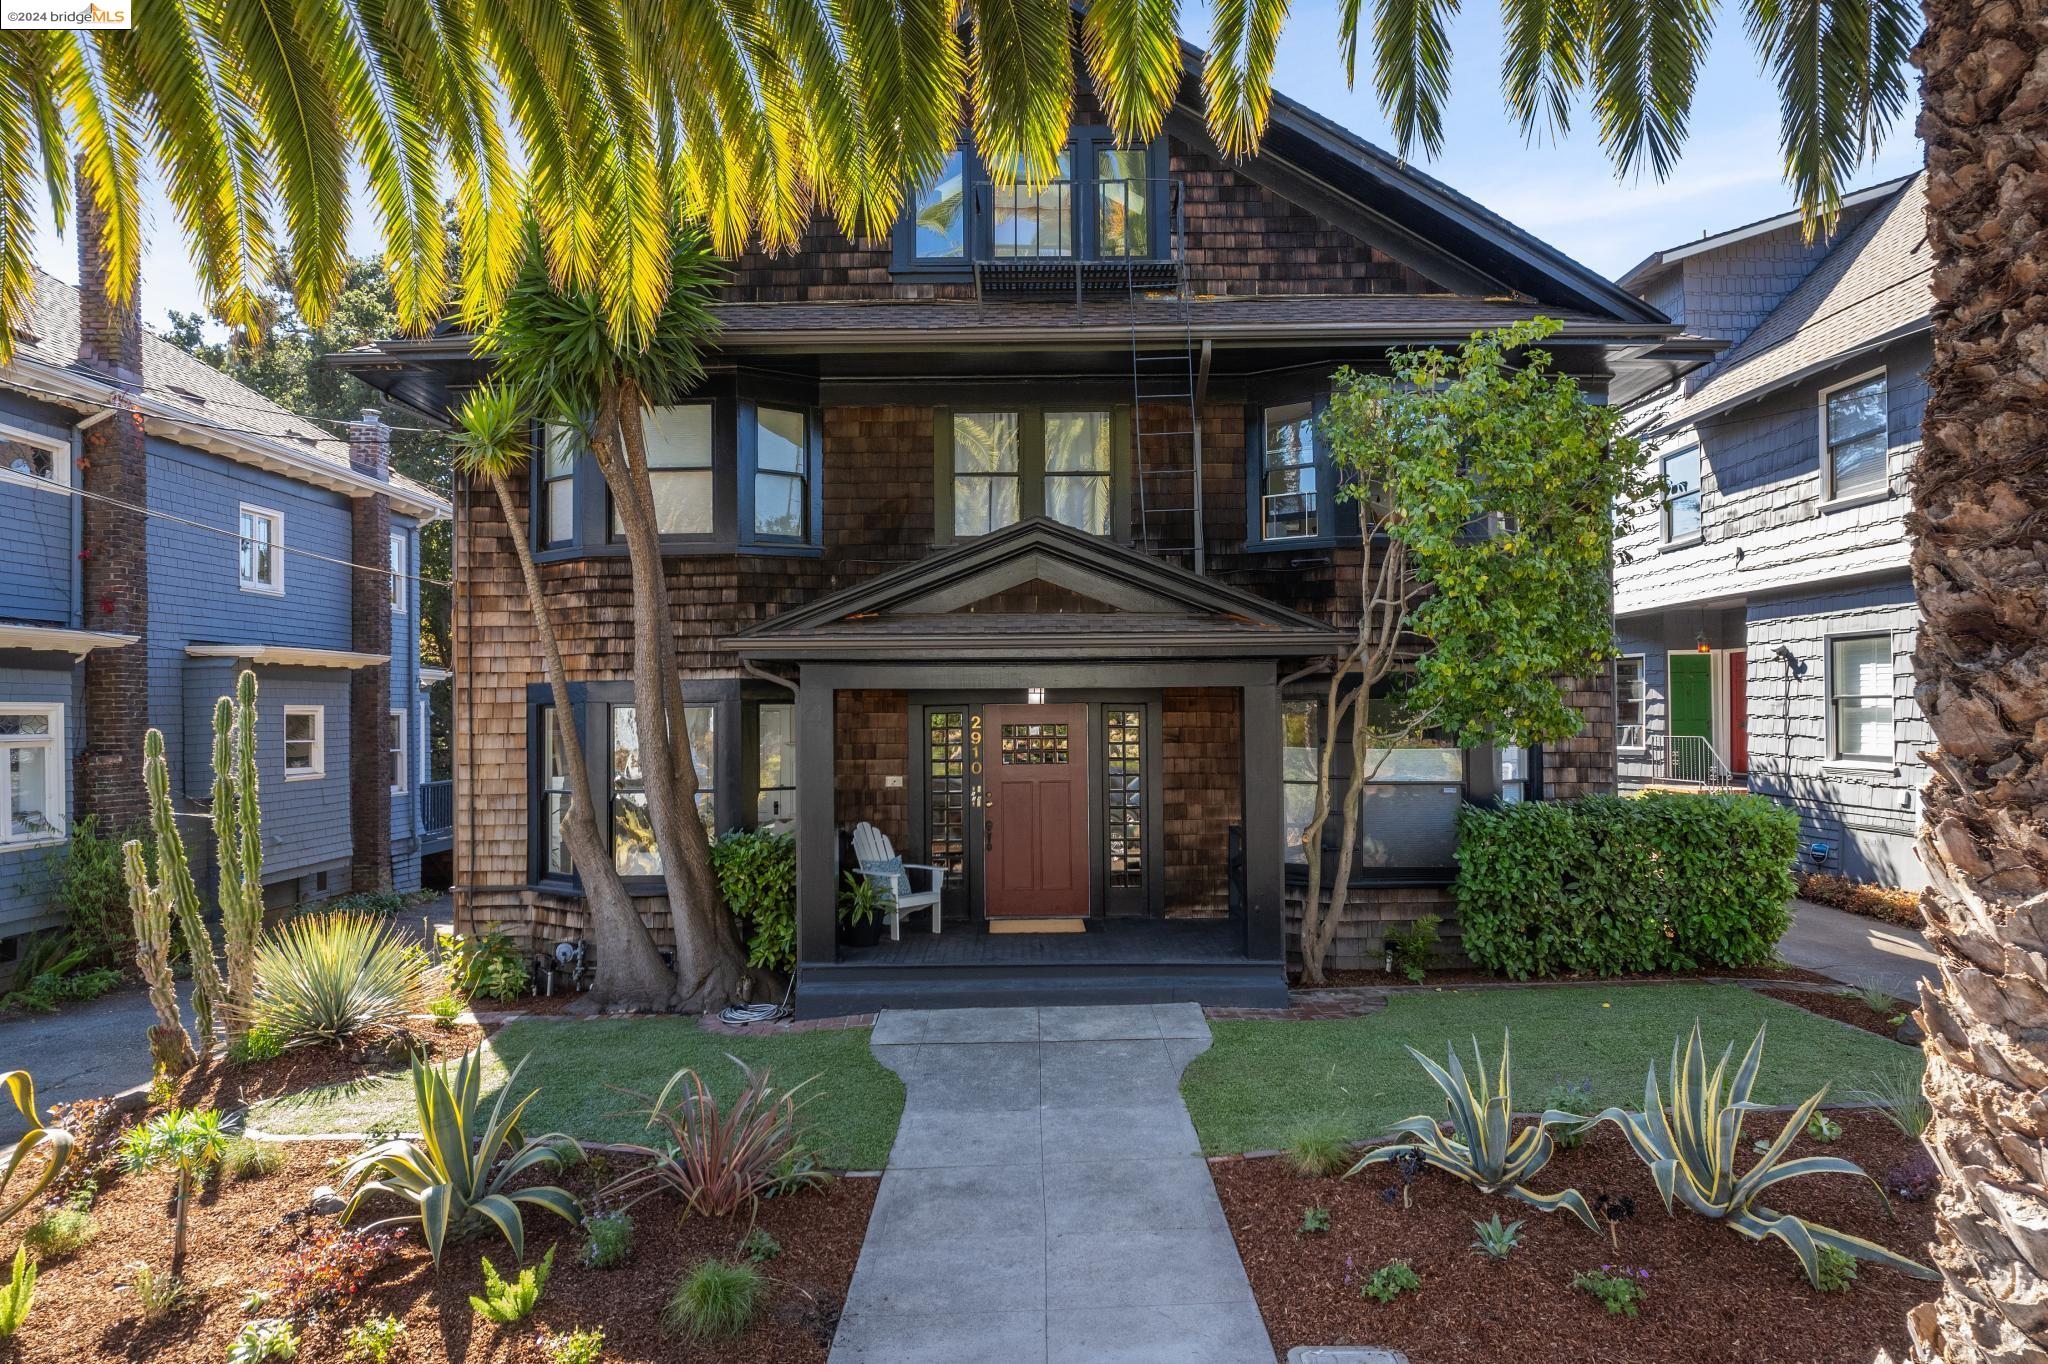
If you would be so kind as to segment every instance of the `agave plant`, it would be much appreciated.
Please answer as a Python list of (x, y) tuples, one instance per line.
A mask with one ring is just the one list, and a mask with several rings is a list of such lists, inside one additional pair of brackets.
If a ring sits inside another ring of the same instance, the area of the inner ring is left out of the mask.
[[(42, 1194), (59, 1175), (73, 1153), (76, 1138), (64, 1127), (45, 1127), (38, 1111), (33, 1079), (26, 1070), (14, 1070), (0, 1076), (27, 1130), (17, 1139), (0, 1173), (0, 1224), (7, 1221)], [(26, 1175), (27, 1187), (11, 1197), (8, 1190), (31, 1156), (40, 1150), (45, 1155), (42, 1165)]]
[(388, 918), (359, 913), (341, 912), (309, 915), (290, 921), (266, 937), (257, 948), (254, 963), (254, 993), (248, 1007), (248, 1029), (280, 1038), (287, 1047), (377, 1038), (407, 1031), (414, 1016), (426, 1013), (433, 1000), (447, 991), (443, 973), (418, 949), (396, 935)]
[(571, 1139), (559, 1132), (524, 1140), (518, 1118), (538, 1091), (532, 1091), (507, 1111), (507, 1097), (517, 1082), (517, 1066), (484, 1119), (481, 1110), (481, 1061), (479, 1052), (470, 1052), (454, 1064), (452, 1082), (448, 1066), (430, 1066), (415, 1057), (411, 1072), (420, 1138), (384, 1141), (350, 1159), (344, 1176), (356, 1185), (341, 1220), (348, 1223), (367, 1198), (388, 1193), (413, 1204), (415, 1212), (374, 1222), (371, 1229), (417, 1221), (437, 1266), (445, 1245), (487, 1225), (495, 1226), (511, 1247), (515, 1260), (523, 1258), (523, 1206), (541, 1208), (575, 1224), (581, 1221), (580, 1205), (570, 1193), (556, 1186), (513, 1187), (519, 1177), (542, 1166), (558, 1166)]
[(1787, 1161), (1785, 1155), (1827, 1095), (1825, 1086), (1797, 1108), (1747, 1172), (1738, 1171), (1745, 1115), (1766, 1108), (1750, 1099), (1761, 1063), (1766, 1029), (1761, 1027), (1723, 1095), (1732, 1042), (1710, 1075), (1697, 1021), (1688, 1040), (1674, 1040), (1670, 1072), (1673, 1093), (1669, 1106), (1663, 1100), (1654, 1063), (1649, 1067), (1642, 1113), (1608, 1107), (1592, 1121), (1614, 1123), (1649, 1168), (1669, 1213), (1678, 1200), (1700, 1215), (1722, 1221), (1752, 1240), (1780, 1239), (1797, 1254), (1811, 1284), (1820, 1286), (1821, 1249), (1827, 1247), (1925, 1279), (1937, 1279), (1936, 1272), (1873, 1243), (1759, 1205), (1755, 1199), (1771, 1186), (1805, 1175), (1839, 1173), (1863, 1177), (1884, 1200), (1882, 1187), (1855, 1163), (1839, 1157), (1813, 1156)]
[(1345, 1173), (1347, 1179), (1372, 1164), (1395, 1161), (1408, 1153), (1490, 1195), (1509, 1196), (1547, 1213), (1562, 1208), (1573, 1212), (1589, 1229), (1598, 1230), (1589, 1207), (1576, 1189), (1543, 1195), (1526, 1187), (1527, 1180), (1546, 1165), (1554, 1150), (1552, 1127), (1584, 1125), (1585, 1118), (1558, 1110), (1546, 1110), (1535, 1123), (1512, 1134), (1511, 1046), (1506, 1030), (1496, 1081), (1490, 1085), (1475, 1036), (1472, 1047), (1480, 1086), (1475, 1093), (1453, 1048), (1447, 1048), (1447, 1067), (1439, 1067), (1415, 1048), (1407, 1048), (1446, 1096), (1452, 1134), (1445, 1136), (1436, 1118), (1419, 1115), (1395, 1124), (1391, 1131), (1412, 1139), (1376, 1148)]
[(756, 1071), (729, 1055), (743, 1076), (742, 1087), (731, 1103), (723, 1107), (695, 1069), (680, 1069), (656, 1096), (635, 1112), (645, 1116), (647, 1126), (665, 1131), (663, 1147), (631, 1146), (615, 1149), (647, 1160), (605, 1190), (605, 1202), (625, 1207), (663, 1188), (679, 1194), (690, 1213), (722, 1218), (796, 1182), (820, 1182), (825, 1176), (791, 1159), (803, 1149), (797, 1127), (798, 1097), (808, 1080), (784, 1092), (773, 1088), (767, 1069)]

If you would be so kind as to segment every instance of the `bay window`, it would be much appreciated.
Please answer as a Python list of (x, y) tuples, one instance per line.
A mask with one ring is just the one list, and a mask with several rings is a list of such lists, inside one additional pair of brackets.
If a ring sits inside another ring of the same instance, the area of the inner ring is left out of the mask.
[[(714, 532), (713, 490), (712, 404), (693, 403), (655, 409), (643, 414), (647, 466), (657, 530), (663, 536), (708, 536)], [(624, 537), (623, 524), (614, 508), (611, 526), (615, 537)]]
[(803, 412), (761, 406), (757, 408), (753, 494), (753, 529), (756, 536), (802, 541), (806, 535), (809, 500), (809, 440), (807, 415)]
[(1319, 536), (1322, 528), (1317, 444), (1312, 403), (1301, 402), (1263, 409), (1263, 480), (1260, 499), (1261, 538), (1268, 541)]
[(65, 791), (64, 707), (60, 704), (24, 704), (0, 703), (0, 766), (5, 766), (5, 809), (0, 811), (0, 845), (57, 841), (65, 836), (67, 810)]

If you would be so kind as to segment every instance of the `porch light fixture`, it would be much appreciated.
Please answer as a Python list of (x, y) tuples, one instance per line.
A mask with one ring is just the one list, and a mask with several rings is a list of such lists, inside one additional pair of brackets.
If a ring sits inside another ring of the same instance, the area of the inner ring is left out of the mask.
[(1695, 646), (1696, 652), (1704, 654), (1712, 651), (1711, 646), (1706, 636), (1702, 633), (1696, 635), (1696, 641)]
[(1046, 690), (1041, 687), (1032, 687), (1027, 689), (1027, 703), (1034, 706), (1046, 704)]

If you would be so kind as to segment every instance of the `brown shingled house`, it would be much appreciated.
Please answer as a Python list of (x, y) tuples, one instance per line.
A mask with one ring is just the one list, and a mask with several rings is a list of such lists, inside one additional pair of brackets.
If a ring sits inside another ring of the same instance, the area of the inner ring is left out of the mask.
[[(1440, 184), (1283, 97), (1262, 153), (1233, 165), (1206, 138), (1192, 68), (1178, 109), (1152, 144), (1121, 146), (1083, 102), (1061, 179), (1038, 190), (998, 188), (965, 141), (936, 183), (913, 194), (891, 239), (854, 242), (820, 221), (795, 253), (735, 260), (711, 376), (694, 402), (656, 414), (657, 480), (672, 548), (671, 591), (707, 818), (716, 828), (791, 826), (799, 839), (799, 1011), (813, 1015), (904, 1004), (1174, 999), (1257, 1004), (1281, 999), (1318, 707), (1317, 673), (1343, 640), (1362, 552), (1354, 509), (1338, 501), (1313, 422), (1339, 365), (1380, 366), (1389, 347), (1443, 341), (1540, 312), (1564, 323), (1552, 353), (1596, 395), (1621, 402), (1704, 358), (1660, 312)], [(457, 920), (549, 943), (579, 934), (578, 884), (544, 815), (554, 801), (544, 690), (506, 528), (490, 497), (457, 495)], [(1444, 906), (1459, 802), (1569, 796), (1613, 787), (1612, 684), (1603, 676), (1576, 688), (1587, 729), (1551, 752), (1419, 749), (1369, 792), (1361, 921), (1332, 964), (1376, 964), (1383, 927)], [(535, 464), (530, 491), (534, 546), (552, 585), (593, 763), (630, 747), (630, 590), (599, 473), (566, 448)], [(918, 915), (873, 947), (840, 943), (833, 903), (857, 823), (875, 824), (907, 860), (944, 868), (943, 933)], [(434, 415), (483, 372), (463, 337), (388, 342), (344, 358), (368, 382)], [(603, 770), (621, 868), (656, 888), (654, 852), (634, 835), (631, 764)]]

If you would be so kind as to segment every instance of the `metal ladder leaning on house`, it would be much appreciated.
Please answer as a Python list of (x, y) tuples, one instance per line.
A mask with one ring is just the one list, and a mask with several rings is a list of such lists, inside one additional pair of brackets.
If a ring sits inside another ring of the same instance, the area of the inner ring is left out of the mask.
[(1132, 483), (1139, 547), (1153, 554), (1185, 558), (1196, 573), (1205, 572), (1206, 558), (1202, 477), (1201, 399), (1206, 383), (1210, 349), (1206, 342), (1198, 347), (1193, 336), (1191, 302), (1178, 221), (1180, 206), (1176, 193), (1171, 204), (1176, 285), (1170, 295), (1138, 282), (1135, 269), (1126, 268), (1132, 371), (1131, 443)]

